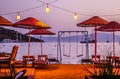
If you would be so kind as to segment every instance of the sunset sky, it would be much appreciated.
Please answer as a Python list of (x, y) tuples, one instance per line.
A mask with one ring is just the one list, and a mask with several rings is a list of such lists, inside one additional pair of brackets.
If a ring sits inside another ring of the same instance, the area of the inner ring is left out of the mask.
[[(0, 0), (0, 15), (1, 15), (12, 22), (17, 22), (16, 18), (17, 14), (17, 12), (20, 12), (21, 18), (22, 19), (24, 19), (28, 17), (33, 17), (47, 24), (51, 27), (52, 27), (51, 31), (57, 33), (58, 31), (67, 30), (84, 30), (84, 28), (77, 27), (76, 24), (81, 22), (85, 20), (94, 16), (98, 16), (108, 21), (112, 21), (113, 20), (119, 22), (120, 22), (120, 0)], [(22, 33), (26, 33), (28, 30), (21, 29), (17, 28), (13, 28), (11, 29), (18, 30)], [(48, 13), (45, 12), (45, 9), (48, 2), (49, 9), (50, 7), (50, 12)], [(78, 19), (76, 20), (73, 19), (74, 12), (78, 14)]]

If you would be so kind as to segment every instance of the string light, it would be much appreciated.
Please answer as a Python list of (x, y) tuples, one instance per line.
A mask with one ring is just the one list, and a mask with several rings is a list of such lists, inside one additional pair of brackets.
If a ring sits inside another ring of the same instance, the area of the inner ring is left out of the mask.
[(49, 13), (50, 12), (50, 8), (49, 8), (47, 3), (46, 9), (46, 13)]
[[(5, 13), (0, 14), (1, 15), (5, 15), (16, 14), (17, 13), (17, 18), (16, 16), (17, 20), (20, 20), (20, 13), (32, 10), (38, 8), (45, 6), (47, 4), (46, 9), (47, 14), (49, 11), (50, 13), (50, 7), (49, 9), (48, 4), (53, 7), (58, 8), (56, 9), (60, 9), (67, 12), (72, 13), (74, 13), (74, 15), (74, 19), (77, 19), (78, 17), (78, 15), (91, 16), (96, 16), (94, 15), (82, 13), (78, 13), (80, 12), (75, 13), (74, 12), (75, 11), (73, 11), (63, 8), (53, 5), (51, 4), (53, 3), (58, 1), (59, 0), (55, 0), (51, 2), (47, 3), (45, 2), (40, 0), (35, 0), (38, 1), (42, 3), (44, 3), (44, 4), (39, 6), (27, 9), (19, 11), (20, 12), (15, 12)], [(100, 16), (105, 16), (103, 17), (108, 16), (106, 17), (113, 16), (120, 16), (120, 14), (113, 14), (109, 15), (97, 15)]]
[(20, 12), (18, 12), (17, 16), (17, 20), (20, 20), (21, 16), (20, 17)]
[(76, 20), (78, 17), (77, 13), (74, 13), (74, 19)]

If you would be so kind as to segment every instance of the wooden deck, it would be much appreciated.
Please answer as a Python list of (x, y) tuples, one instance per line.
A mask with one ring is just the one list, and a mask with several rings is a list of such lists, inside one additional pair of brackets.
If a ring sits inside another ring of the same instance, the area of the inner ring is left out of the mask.
[(36, 67), (35, 72), (35, 79), (84, 79), (84, 76), (90, 74), (88, 72), (84, 70), (84, 66), (80, 64), (52, 64), (48, 65), (45, 69), (37, 69)]
[[(42, 68), (38, 66), (34, 68), (31, 68), (28, 66), (24, 68), (16, 68), (17, 72), (23, 69), (27, 69), (27, 71), (26, 75), (34, 75), (34, 79), (84, 79), (85, 75), (90, 75), (90, 74), (86, 69), (86, 68), (93, 72), (94, 72), (93, 64), (49, 64), (44, 68)], [(6, 71), (4, 70), (2, 69), (2, 71)]]

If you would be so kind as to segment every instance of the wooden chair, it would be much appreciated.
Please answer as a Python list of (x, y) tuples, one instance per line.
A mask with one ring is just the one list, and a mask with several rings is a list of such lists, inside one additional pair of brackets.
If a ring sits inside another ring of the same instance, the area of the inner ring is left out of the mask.
[(94, 64), (100, 63), (100, 55), (95, 55), (97, 56), (93, 55), (92, 56), (91, 62)]
[(117, 56), (106, 56), (106, 59), (107, 61), (112, 60), (112, 64), (113, 62), (116, 68), (117, 65), (119, 60), (119, 57)]
[(43, 67), (45, 67), (48, 63), (48, 56), (46, 55), (38, 55), (38, 59), (36, 60), (34, 60), (34, 65), (39, 65)]
[(3, 58), (3, 60), (1, 57), (0, 62), (0, 66), (1, 68), (1, 64), (7, 64), (9, 66), (10, 70), (11, 77), (13, 75), (15, 75), (15, 68), (14, 70), (15, 65), (14, 67), (16, 55), (18, 50), (18, 46), (14, 45), (16, 46), (13, 46), (11, 55), (8, 59), (8, 56), (7, 58)]

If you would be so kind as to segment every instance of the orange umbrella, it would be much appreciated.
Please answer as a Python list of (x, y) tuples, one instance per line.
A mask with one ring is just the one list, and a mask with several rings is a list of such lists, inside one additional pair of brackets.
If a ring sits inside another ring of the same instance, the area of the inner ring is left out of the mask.
[(5, 18), (1, 16), (0, 17), (0, 26), (12, 26), (14, 24)]
[(46, 24), (32, 17), (28, 17), (28, 18), (21, 20), (13, 24), (14, 27), (24, 28), (29, 29), (49, 29), (50, 27)]
[(113, 55), (115, 55), (115, 46), (114, 41), (115, 43), (114, 37), (115, 39), (114, 32), (116, 31), (120, 31), (120, 24), (119, 23), (115, 21), (112, 21), (107, 24), (108, 25), (102, 26), (96, 29), (96, 31), (102, 31), (109, 32), (113, 32)]
[[(97, 26), (104, 25), (105, 25), (109, 22), (97, 16), (93, 16), (93, 17), (82, 22), (77, 24), (77, 26), (84, 27), (95, 27), (96, 30)], [(97, 48), (97, 40), (96, 39), (97, 35), (96, 34), (97, 34), (95, 30), (95, 56), (96, 56)], [(96, 58), (95, 57), (95, 59), (96, 59)]]
[(0, 26), (12, 26), (14, 24), (2, 16), (0, 16)]
[[(42, 35), (54, 35), (56, 34), (48, 30), (44, 29), (36, 29), (26, 34), (40, 35), (40, 39), (42, 39)], [(42, 42), (40, 42), (41, 48), (41, 55), (43, 53), (42, 46)]]
[(93, 17), (86, 20), (82, 22), (77, 24), (77, 26), (82, 27), (94, 27), (107, 24), (109, 22), (103, 19), (98, 16), (93, 16)]
[[(50, 28), (48, 25), (32, 17), (28, 17), (28, 18), (21, 20), (13, 24), (14, 27), (25, 28), (25, 29), (29, 29), (30, 32), (32, 28), (33, 29), (46, 29)], [(30, 49), (30, 35), (29, 33), (29, 37), (28, 50), (28, 55), (29, 57)]]

